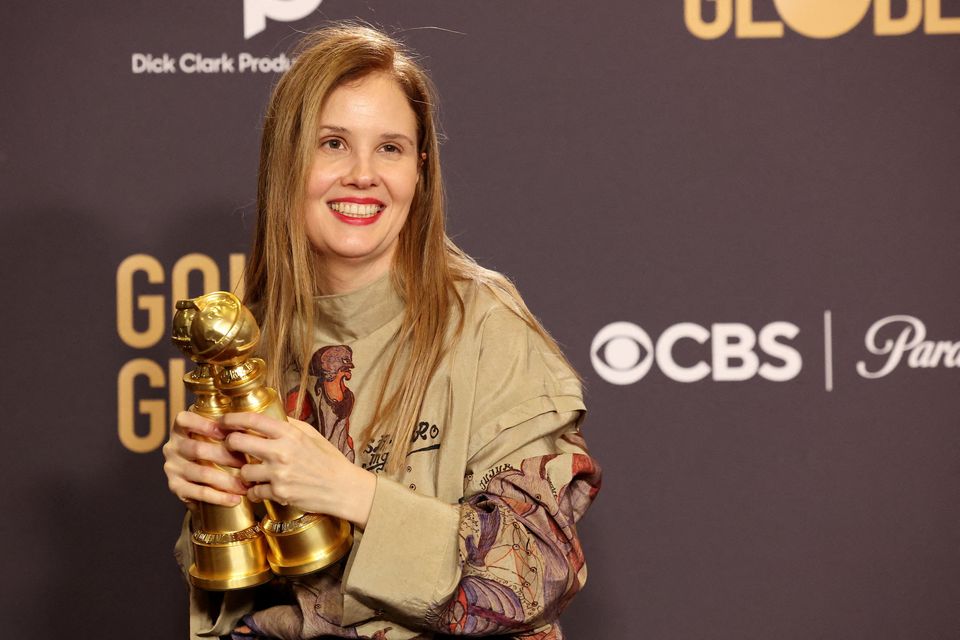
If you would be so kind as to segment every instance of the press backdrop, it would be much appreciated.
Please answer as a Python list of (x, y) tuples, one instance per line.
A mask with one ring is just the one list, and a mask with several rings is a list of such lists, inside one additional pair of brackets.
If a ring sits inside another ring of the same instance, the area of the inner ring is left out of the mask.
[(397, 33), (422, 55), (440, 89), (450, 226), (457, 242), (484, 264), (509, 274), (585, 377), (589, 410), (585, 437), (605, 470), (604, 488), (580, 529), (590, 570), (589, 584), (563, 617), (570, 638), (743, 639), (956, 638), (960, 624), (960, 436), (958, 430), (960, 175), (960, 0), (668, 0), (636, 2), (458, 0), (145, 0), (38, 3), (7, 2), (0, 25), (0, 235), (3, 284), (3, 629), (16, 638), (177, 638), (185, 635), (185, 592), (170, 552), (183, 508), (166, 490), (160, 451), (172, 412), (185, 403), (178, 378), (185, 366), (166, 339), (173, 300), (234, 283), (252, 232), (260, 120), (271, 87), (298, 35), (330, 19), (358, 17)]

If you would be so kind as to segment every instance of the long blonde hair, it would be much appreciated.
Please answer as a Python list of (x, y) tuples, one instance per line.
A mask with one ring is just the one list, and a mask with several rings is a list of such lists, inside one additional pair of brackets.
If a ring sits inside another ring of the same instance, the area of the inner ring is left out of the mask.
[(300, 403), (306, 390), (314, 320), (314, 298), (319, 290), (318, 264), (305, 231), (303, 212), (306, 182), (316, 148), (318, 116), (328, 96), (340, 85), (375, 72), (387, 72), (398, 82), (415, 114), (418, 128), (418, 152), (426, 154), (406, 224), (400, 233), (392, 271), (394, 283), (406, 305), (396, 340), (398, 347), (389, 363), (385, 381), (397, 381), (380, 391), (372, 426), (365, 435), (365, 444), (386, 436), (394, 442), (385, 471), (397, 476), (410, 449), (410, 440), (430, 381), (451, 344), (436, 339), (446, 335), (453, 321), (458, 322), (452, 335), (459, 336), (463, 321), (463, 302), (454, 283), (467, 279), (488, 287), (560, 353), (559, 348), (524, 304), (513, 284), (503, 276), (479, 266), (450, 240), (445, 231), (445, 210), (435, 113), (437, 96), (427, 75), (401, 43), (370, 27), (351, 23), (340, 23), (312, 33), (301, 41), (296, 61), (275, 86), (265, 118), (260, 157), (257, 227), (246, 273), (246, 302), (254, 311), (263, 331), (260, 352), (271, 365), (268, 382), (281, 391), (285, 372), (293, 367), (300, 372)]

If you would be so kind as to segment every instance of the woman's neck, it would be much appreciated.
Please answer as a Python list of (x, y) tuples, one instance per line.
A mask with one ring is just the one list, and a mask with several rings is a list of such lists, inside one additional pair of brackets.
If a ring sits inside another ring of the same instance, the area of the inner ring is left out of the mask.
[(380, 261), (369, 263), (352, 263), (341, 261), (330, 261), (318, 256), (318, 293), (322, 295), (336, 295), (348, 293), (358, 290), (376, 281), (390, 271), (390, 260)]

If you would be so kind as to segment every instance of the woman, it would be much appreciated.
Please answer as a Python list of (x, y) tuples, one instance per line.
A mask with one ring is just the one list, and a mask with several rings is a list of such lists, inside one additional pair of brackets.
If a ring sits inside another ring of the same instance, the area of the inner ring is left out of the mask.
[[(182, 500), (233, 505), (243, 493), (256, 502), (267, 499), (346, 519), (354, 525), (355, 544), (347, 560), (323, 572), (221, 597), (194, 589), (191, 594), (191, 631), (197, 638), (234, 632), (235, 637), (311, 638), (315, 637), (430, 638), (445, 634), (561, 638), (557, 615), (585, 581), (586, 571), (574, 525), (599, 489), (599, 469), (589, 457), (578, 428), (584, 410), (579, 381), (557, 347), (503, 276), (479, 267), (446, 237), (433, 93), (425, 74), (395, 40), (369, 28), (340, 24), (307, 38), (297, 61), (276, 86), (265, 121), (258, 188), (258, 227), (248, 267), (248, 300), (264, 332), (259, 351), (271, 366), (271, 385), (288, 392), (289, 424), (255, 414), (229, 414), (220, 425), (190, 413), (179, 414), (164, 452), (170, 490)], [(205, 464), (203, 460), (240, 468), (239, 478)], [(189, 567), (189, 544), (178, 544), (181, 563)], [(255, 456), (261, 464), (244, 464), (242, 455)], [(241, 432), (254, 428), (263, 438)]]

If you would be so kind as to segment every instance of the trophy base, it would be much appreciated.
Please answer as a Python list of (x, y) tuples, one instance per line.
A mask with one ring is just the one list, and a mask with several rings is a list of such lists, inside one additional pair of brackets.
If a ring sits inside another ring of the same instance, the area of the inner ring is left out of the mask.
[(232, 533), (211, 533), (199, 531), (193, 533), (192, 541), (195, 563), (189, 568), (190, 582), (196, 587), (213, 591), (225, 591), (253, 587), (267, 582), (274, 576), (266, 560), (265, 541), (257, 525), (246, 530)]
[(195, 564), (190, 567), (190, 581), (193, 586), (209, 591), (224, 591), (242, 589), (261, 585), (272, 579), (274, 575), (270, 568), (253, 575), (225, 578), (207, 578), (197, 574), (197, 567)]
[(351, 526), (347, 521), (318, 514), (309, 514), (292, 521), (275, 521), (266, 516), (261, 524), (269, 549), (267, 560), (274, 574), (282, 576), (301, 576), (321, 570), (334, 564), (349, 552), (353, 542)]

